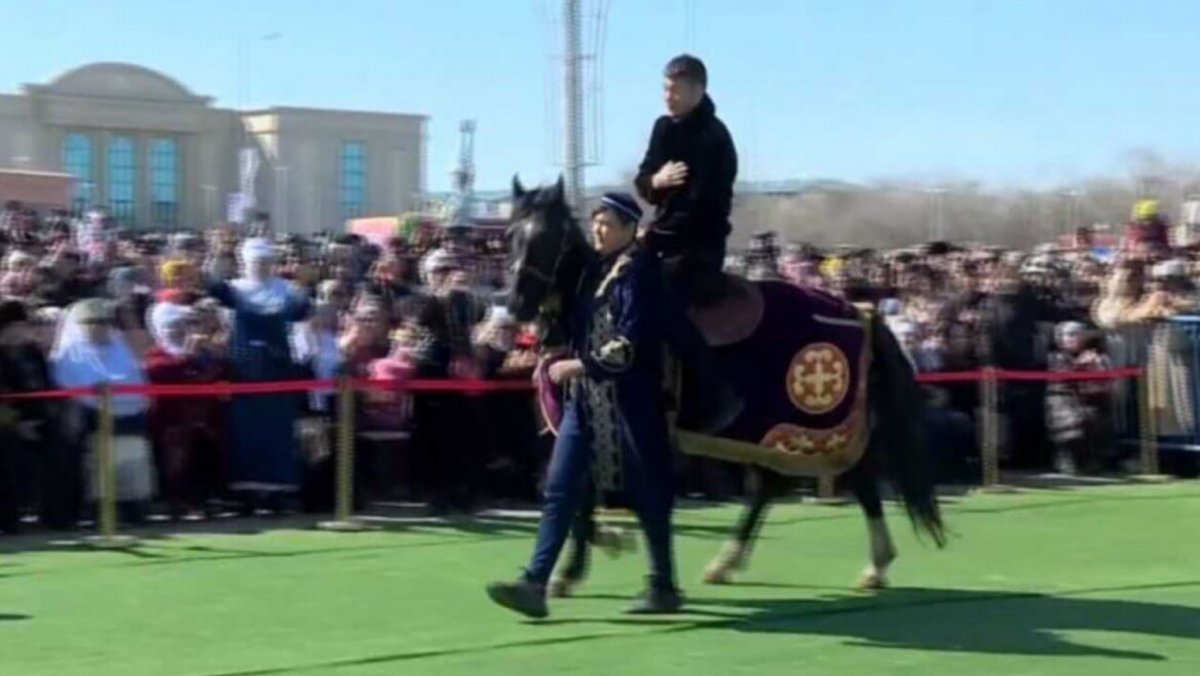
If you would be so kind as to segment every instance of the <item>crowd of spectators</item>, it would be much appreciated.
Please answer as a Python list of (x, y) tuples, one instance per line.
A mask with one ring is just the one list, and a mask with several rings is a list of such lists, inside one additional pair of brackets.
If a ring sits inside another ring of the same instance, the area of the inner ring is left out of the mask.
[[(426, 232), (376, 245), (355, 235), (276, 236), (265, 214), (244, 226), (220, 225), (201, 232), (153, 233), (124, 230), (101, 208), (74, 219), (63, 213), (40, 215), (9, 202), (0, 218), (0, 395), (116, 383), (207, 383), (355, 375), (387, 379), (495, 378), (528, 380), (537, 363), (534, 333), (514, 323), (500, 303), (505, 267), (503, 241), (462, 230)], [(1194, 311), (1197, 254), (1168, 246), (1165, 219), (1150, 205), (1139, 205), (1120, 247), (1102, 251), (1080, 230), (1073, 246), (1048, 245), (1029, 252), (936, 243), (898, 251), (782, 245), (764, 234), (728, 266), (748, 276), (823, 288), (881, 314), (919, 373), (973, 371), (985, 367), (1037, 371), (1105, 370), (1114, 365), (1147, 364), (1163, 373), (1154, 401), (1162, 432), (1191, 430), (1191, 364), (1165, 320)], [(133, 524), (151, 518), (199, 519), (224, 511), (271, 514), (330, 508), (334, 483), (332, 453), (339, 412), (328, 391), (301, 395), (165, 398), (124, 395), (112, 397), (121, 518)], [(385, 391), (358, 393), (354, 407), (360, 500), (415, 499), (440, 512), (471, 509), (481, 498), (530, 500), (549, 447), (527, 393), (469, 397), (451, 393), (407, 394)], [(97, 429), (97, 397), (64, 400), (0, 399), (0, 532), (15, 532), (36, 520), (47, 528), (72, 529), (94, 517), (96, 477), (92, 439)], [(1117, 439), (1133, 400), (1127, 383), (1008, 383), (1001, 389), (1002, 457), (1007, 466), (1075, 473), (1119, 472), (1130, 458)], [(926, 386), (926, 426), (946, 481), (978, 479), (979, 386), (969, 382)], [(725, 470), (693, 462), (683, 488), (721, 497), (736, 486)], [(279, 302), (269, 320), (255, 308)]]
[[(206, 383), (334, 377), (341, 374), (382, 378), (529, 378), (537, 361), (531, 334), (522, 332), (495, 300), (503, 281), (504, 254), (495, 237), (477, 237), (466, 231), (424, 232), (376, 246), (356, 235), (273, 236), (266, 214), (245, 226), (220, 225), (203, 232), (151, 233), (124, 230), (101, 208), (75, 220), (59, 212), (43, 216), (9, 202), (0, 220), (0, 395), (112, 383)], [(284, 513), (297, 509), (328, 510), (333, 490), (331, 451), (338, 412), (330, 394), (163, 398), (112, 396), (120, 517), (135, 524), (149, 517), (200, 518), (221, 511)], [(527, 393), (489, 395), (358, 393), (355, 407), (361, 499), (413, 498), (439, 512), (468, 509), (481, 497), (533, 498), (543, 443)], [(65, 401), (0, 399), (0, 531), (13, 533), (35, 517), (49, 528), (72, 528), (93, 517), (96, 488), (92, 439), (97, 429), (98, 399), (88, 396)], [(282, 312), (258, 311), (278, 299)]]
[[(1166, 320), (1195, 313), (1199, 302), (1194, 284), (1200, 265), (1197, 250), (1169, 245), (1167, 220), (1150, 200), (1138, 203), (1121, 239), (1110, 247), (1097, 246), (1091, 230), (1081, 227), (1070, 242), (1047, 244), (1026, 252), (938, 242), (894, 252), (846, 247), (827, 252), (801, 245), (779, 245), (770, 232), (755, 238), (745, 259), (730, 262), (750, 277), (779, 279), (826, 289), (881, 314), (918, 373), (977, 372), (986, 367), (1022, 371), (1104, 371), (1116, 366), (1150, 366), (1158, 377), (1152, 400), (1159, 433), (1186, 435), (1194, 431), (1191, 396), (1194, 362), (1189, 338)], [(1006, 382), (1000, 390), (1000, 449), (1004, 463), (1016, 468), (1076, 473), (1109, 473), (1130, 469), (1132, 446), (1121, 446), (1118, 433), (1133, 434), (1137, 414), (1136, 389), (1130, 381)], [(978, 478), (980, 400), (978, 383), (927, 384), (927, 429), (947, 480)]]

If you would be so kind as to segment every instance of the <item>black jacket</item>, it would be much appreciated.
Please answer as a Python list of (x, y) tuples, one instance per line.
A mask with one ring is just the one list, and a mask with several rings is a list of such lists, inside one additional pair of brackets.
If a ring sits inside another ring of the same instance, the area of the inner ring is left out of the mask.
[[(727, 128), (715, 115), (715, 106), (707, 94), (697, 108), (685, 118), (677, 121), (668, 116), (662, 116), (655, 122), (649, 145), (634, 183), (641, 197), (657, 207), (646, 240), (650, 249), (672, 255), (684, 250), (722, 246), (731, 229), (729, 218), (732, 204), (733, 186), (737, 173), (737, 153)], [(655, 190), (651, 183), (652, 176), (668, 161), (683, 161), (689, 168), (684, 186), (663, 190)]]

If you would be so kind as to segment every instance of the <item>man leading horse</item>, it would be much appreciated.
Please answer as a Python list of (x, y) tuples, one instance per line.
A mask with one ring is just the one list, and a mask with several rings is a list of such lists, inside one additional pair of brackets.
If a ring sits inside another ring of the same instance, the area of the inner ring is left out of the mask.
[[(565, 542), (590, 492), (586, 482), (594, 480), (596, 492), (625, 491), (641, 523), (651, 561), (648, 590), (630, 610), (634, 613), (672, 613), (683, 603), (675, 584), (671, 528), (673, 502), (671, 449), (661, 394), (664, 311), (658, 260), (635, 241), (641, 210), (631, 195), (607, 193), (591, 216), (594, 255), (582, 265), (574, 304), (563, 312), (571, 357), (548, 365), (550, 380), (566, 389), (566, 405), (548, 470), (541, 521), (532, 559), (517, 582), (493, 582), (486, 590), (495, 603), (531, 618), (547, 617), (547, 584)], [(548, 204), (561, 206), (561, 183), (549, 192)], [(529, 211), (530, 205), (515, 205), (517, 214)], [(580, 237), (572, 224), (567, 236)], [(519, 279), (516, 294), (525, 293)]]
[[(685, 54), (670, 60), (664, 70), (664, 96), (667, 113), (656, 121), (635, 184), (640, 196), (656, 207), (655, 217), (639, 243), (636, 236), (642, 212), (631, 195), (606, 194), (592, 216), (592, 231), (599, 264), (584, 266), (582, 298), (594, 298), (566, 310), (565, 324), (575, 357), (552, 364), (548, 373), (555, 384), (567, 384), (567, 403), (548, 473), (542, 520), (533, 559), (517, 582), (490, 584), (487, 592), (498, 604), (530, 617), (546, 617), (546, 585), (579, 510), (589, 506), (588, 469), (598, 491), (629, 488), (648, 537), (652, 568), (649, 588), (634, 612), (673, 612), (683, 602), (675, 586), (670, 540), (671, 472), (669, 440), (661, 397), (663, 343), (668, 342), (689, 371), (691, 386), (712, 396), (692, 398), (698, 405), (679, 411), (678, 426), (712, 433), (728, 425), (740, 412), (742, 403), (716, 372), (706, 341), (685, 316), (686, 306), (711, 306), (725, 294), (723, 268), (737, 158), (733, 142), (707, 94), (707, 70), (699, 59)], [(660, 287), (664, 267), (668, 299)]]

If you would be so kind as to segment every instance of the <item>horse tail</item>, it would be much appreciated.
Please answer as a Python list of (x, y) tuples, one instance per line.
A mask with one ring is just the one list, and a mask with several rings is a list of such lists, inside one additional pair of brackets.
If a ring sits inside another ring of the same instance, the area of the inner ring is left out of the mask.
[(890, 482), (901, 497), (907, 513), (917, 532), (927, 534), (940, 548), (946, 545), (946, 532), (937, 498), (934, 463), (924, 438), (922, 416), (923, 394), (915, 378), (913, 369), (892, 332), (880, 319), (877, 314), (871, 320), (872, 365), (870, 371), (873, 411), (876, 417), (876, 426), (872, 435), (872, 445), (879, 449), (884, 468)]

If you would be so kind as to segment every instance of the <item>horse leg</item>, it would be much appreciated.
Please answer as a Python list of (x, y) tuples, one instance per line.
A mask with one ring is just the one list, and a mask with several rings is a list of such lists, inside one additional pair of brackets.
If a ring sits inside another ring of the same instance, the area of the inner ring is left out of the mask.
[(869, 557), (858, 584), (859, 588), (865, 590), (876, 590), (886, 588), (888, 584), (887, 572), (897, 555), (884, 515), (877, 477), (870, 462), (865, 459), (843, 476), (843, 481), (856, 497), (866, 517), (869, 542)]
[(732, 582), (732, 572), (746, 569), (752, 546), (764, 521), (768, 507), (772, 501), (782, 494), (787, 484), (784, 477), (772, 471), (755, 466), (747, 466), (748, 505), (738, 522), (734, 537), (710, 563), (704, 572), (703, 581), (708, 584), (727, 584)]

